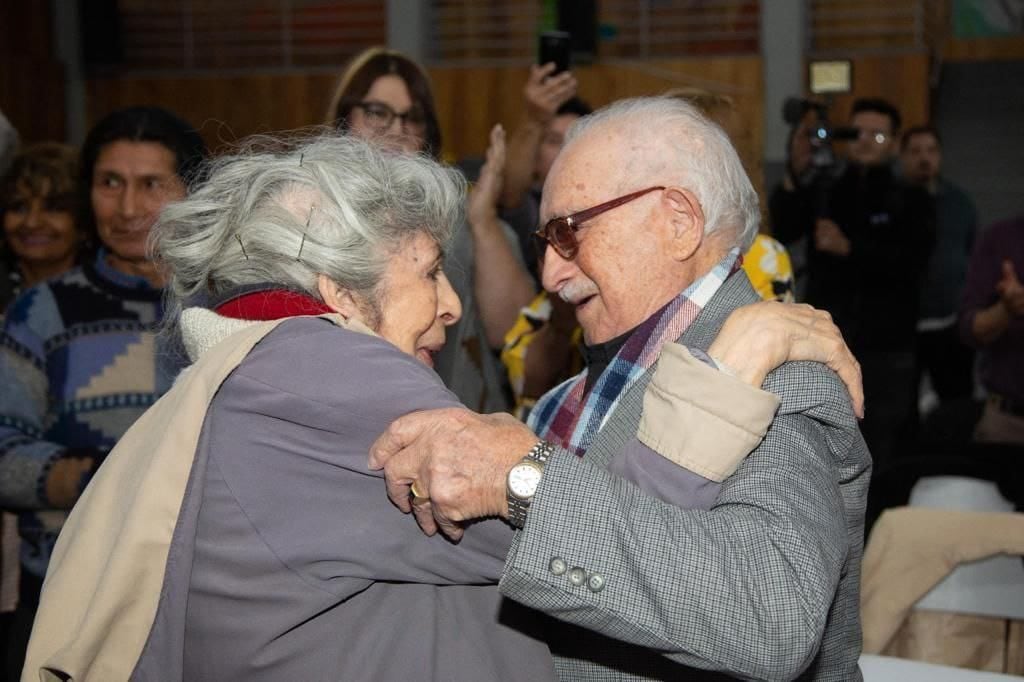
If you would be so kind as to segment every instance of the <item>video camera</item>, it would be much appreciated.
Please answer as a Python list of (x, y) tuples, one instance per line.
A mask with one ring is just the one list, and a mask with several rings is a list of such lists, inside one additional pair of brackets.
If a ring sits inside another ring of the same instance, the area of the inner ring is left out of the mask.
[(796, 135), (799, 127), (809, 112), (814, 112), (815, 118), (807, 134), (812, 149), (810, 166), (802, 176), (794, 179), (803, 185), (810, 185), (824, 178), (832, 178), (840, 174), (842, 169), (835, 154), (833, 143), (856, 140), (858, 136), (857, 129), (849, 127), (831, 127), (828, 118), (828, 104), (812, 100), (794, 97), (785, 99), (782, 115), (784, 120), (791, 128), (791, 135)]

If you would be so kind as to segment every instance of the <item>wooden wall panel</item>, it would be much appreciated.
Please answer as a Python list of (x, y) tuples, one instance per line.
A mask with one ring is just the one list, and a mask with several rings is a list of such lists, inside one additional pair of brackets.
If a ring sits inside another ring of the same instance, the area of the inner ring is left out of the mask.
[(951, 39), (948, 43), (943, 57), (945, 61), (967, 62), (990, 61), (1024, 60), (1024, 36), (1010, 36), (1004, 37), (964, 40)]
[(0, 2), (0, 108), (17, 129), (23, 141), (63, 140), (65, 133), (64, 104), (64, 70), (51, 56), (53, 40), (49, 2)]
[(294, 129), (322, 122), (336, 78), (330, 74), (249, 74), (217, 77), (198, 76), (194, 77), (126, 77), (90, 79), (87, 83), (87, 118), (90, 126), (109, 112), (122, 107), (141, 104), (161, 106), (174, 111), (192, 123), (200, 130), (211, 149), (220, 149), (252, 134)]
[[(338, 74), (324, 73), (253, 74), (212, 77), (133, 77), (94, 78), (87, 82), (87, 114), (90, 125), (112, 109), (135, 104), (152, 104), (171, 108), (198, 126), (213, 149), (254, 133), (292, 129), (322, 122)], [(578, 69), (581, 96), (597, 107), (620, 97), (657, 93), (679, 85), (699, 86), (732, 95), (739, 105), (745, 133), (742, 142), (755, 157), (761, 146), (761, 60), (755, 57), (607, 63)], [(522, 116), (521, 90), (528, 70), (523, 67), (472, 68), (439, 67), (430, 69), (443, 130), (446, 159), (483, 155), (490, 127), (498, 121), (511, 128)]]
[(861, 97), (884, 97), (900, 109), (905, 127), (928, 122), (930, 118), (928, 74), (929, 76), (929, 56), (923, 53), (885, 56), (864, 56), (853, 58), (853, 89), (851, 93), (835, 96), (830, 119), (837, 125), (844, 124), (848, 119), (850, 109), (854, 100)]

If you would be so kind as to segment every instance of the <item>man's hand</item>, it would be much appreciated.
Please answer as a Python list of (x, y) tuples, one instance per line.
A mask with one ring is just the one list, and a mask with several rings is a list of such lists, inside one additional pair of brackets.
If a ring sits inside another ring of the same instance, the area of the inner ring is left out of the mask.
[(547, 124), (555, 115), (559, 107), (576, 94), (578, 85), (576, 79), (570, 72), (566, 71), (556, 75), (551, 75), (556, 67), (553, 62), (539, 66), (532, 66), (523, 92), (526, 108), (526, 114), (529, 119), (542, 126)]
[(1024, 315), (1024, 287), (1018, 277), (1013, 262), (1006, 258), (1002, 265), (1002, 274), (996, 286), (1001, 301), (1011, 316), (1016, 317)]
[(492, 128), (485, 162), (481, 169), (479, 177), (469, 194), (467, 202), (467, 219), (472, 227), (479, 226), (497, 218), (497, 207), (502, 187), (506, 153), (505, 132), (501, 125), (497, 124)]
[(747, 383), (759, 387), (769, 372), (785, 362), (800, 360), (822, 362), (838, 373), (850, 394), (854, 410), (858, 417), (864, 416), (864, 397), (860, 365), (844, 342), (841, 332), (833, 322), (829, 313), (804, 304), (788, 304), (776, 302), (761, 302), (741, 307), (732, 312), (708, 352), (717, 361), (721, 362)]
[(816, 221), (814, 233), (814, 242), (817, 250), (840, 256), (849, 256), (851, 249), (851, 243), (836, 223), (831, 220), (822, 218)]
[[(370, 449), (369, 468), (384, 470), (389, 499), (404, 512), (413, 512), (426, 535), (432, 535), (439, 530), (453, 540), (461, 539), (464, 521), (495, 516), (507, 517), (506, 479), (509, 471), (540, 440), (525, 426), (509, 414), (480, 415), (464, 408), (451, 408), (413, 413), (397, 419)], [(430, 501), (410, 501), (410, 486), (415, 480), (418, 493)]]

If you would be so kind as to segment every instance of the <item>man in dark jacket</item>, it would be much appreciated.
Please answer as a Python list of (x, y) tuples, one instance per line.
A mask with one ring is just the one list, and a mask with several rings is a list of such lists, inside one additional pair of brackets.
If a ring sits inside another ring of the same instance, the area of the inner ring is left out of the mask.
[(829, 310), (863, 367), (867, 414), (861, 428), (878, 465), (891, 457), (912, 426), (916, 391), (916, 330), (923, 273), (931, 253), (934, 230), (934, 203), (925, 191), (905, 184), (894, 175), (891, 166), (897, 151), (900, 114), (894, 106), (882, 99), (859, 99), (853, 105), (850, 123), (858, 135), (847, 147), (847, 165), (827, 188), (820, 181), (803, 187), (797, 180), (809, 165), (810, 157), (792, 159), (788, 176), (769, 199), (774, 232), (785, 244), (807, 237), (807, 303)]

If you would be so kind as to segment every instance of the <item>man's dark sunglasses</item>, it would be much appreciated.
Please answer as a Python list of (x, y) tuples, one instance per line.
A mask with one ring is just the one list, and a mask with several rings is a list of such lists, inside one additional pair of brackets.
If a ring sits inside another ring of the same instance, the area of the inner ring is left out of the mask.
[(578, 251), (579, 245), (576, 236), (576, 232), (583, 223), (596, 217), (603, 213), (627, 203), (652, 192), (665, 189), (664, 186), (656, 186), (628, 194), (593, 207), (572, 214), (568, 216), (551, 219), (540, 229), (533, 233), (533, 237), (539, 260), (543, 260), (544, 253), (549, 243), (561, 257), (567, 260), (573, 259)]

